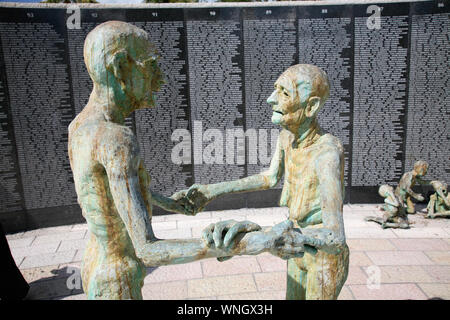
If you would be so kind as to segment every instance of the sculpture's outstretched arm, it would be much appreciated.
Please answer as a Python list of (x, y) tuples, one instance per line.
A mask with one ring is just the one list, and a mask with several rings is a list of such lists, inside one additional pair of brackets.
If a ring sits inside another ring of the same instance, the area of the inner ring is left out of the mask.
[(417, 177), (416, 175), (416, 182), (422, 185), (429, 185), (431, 182), (431, 180), (422, 179), (421, 177)]
[(343, 160), (338, 152), (329, 151), (319, 157), (316, 161), (315, 168), (319, 181), (323, 228), (307, 228), (301, 229), (303, 234), (322, 240), (325, 245), (319, 249), (338, 255), (344, 247), (345, 243), (345, 237), (343, 217), (343, 188), (341, 180), (341, 167)]
[(142, 161), (140, 161), (138, 171), (140, 187), (147, 209), (150, 213), (152, 211), (151, 206), (155, 205), (162, 208), (167, 211), (190, 215), (193, 213), (193, 209), (185, 199), (179, 199), (175, 200), (164, 196), (150, 190), (150, 186), (151, 178), (144, 166)]
[(201, 211), (208, 202), (220, 196), (231, 193), (236, 193), (263, 190), (274, 187), (280, 180), (284, 172), (284, 153), (281, 147), (280, 138), (278, 139), (275, 153), (271, 161), (270, 167), (266, 171), (244, 178), (232, 181), (228, 181), (214, 184), (205, 185), (195, 184), (190, 187), (188, 191), (184, 190), (171, 197), (181, 198), (179, 197), (186, 195), (197, 210), (195, 211)]
[(107, 148), (99, 148), (99, 152), (106, 150), (99, 158), (106, 170), (113, 199), (119, 214), (125, 225), (134, 247), (137, 256), (147, 266), (154, 266), (178, 263), (184, 263), (204, 258), (217, 257), (227, 257), (231, 255), (252, 255), (264, 252), (276, 252), (275, 248), (281, 250), (279, 256), (283, 256), (283, 245), (287, 245), (288, 249), (294, 248), (294, 254), (302, 254), (303, 245), (308, 244), (312, 246), (320, 245), (321, 241), (303, 236), (298, 229), (293, 229), (292, 222), (288, 221), (286, 225), (276, 226), (268, 230), (241, 234), (242, 238), (232, 250), (215, 248), (206, 241), (199, 239), (169, 240), (160, 240), (155, 237), (150, 221), (150, 217), (145, 198), (149, 195), (142, 192), (138, 173), (140, 161), (138, 145), (134, 136), (130, 135), (116, 141)]
[(419, 201), (423, 201), (424, 199), (424, 197), (420, 194), (415, 193), (409, 186), (407, 189), (406, 188), (408, 194), (415, 199)]

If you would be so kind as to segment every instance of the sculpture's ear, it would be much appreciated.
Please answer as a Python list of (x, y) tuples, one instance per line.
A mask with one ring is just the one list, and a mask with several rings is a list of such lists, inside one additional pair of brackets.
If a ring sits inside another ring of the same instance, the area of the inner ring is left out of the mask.
[(310, 118), (316, 116), (319, 111), (320, 111), (321, 105), (321, 98), (316, 96), (315, 96), (308, 98), (308, 103), (305, 109), (305, 115)]
[(107, 64), (107, 68), (114, 74), (115, 78), (119, 80), (123, 80), (125, 79), (130, 67), (128, 53), (124, 50), (120, 50), (114, 54), (108, 59)]

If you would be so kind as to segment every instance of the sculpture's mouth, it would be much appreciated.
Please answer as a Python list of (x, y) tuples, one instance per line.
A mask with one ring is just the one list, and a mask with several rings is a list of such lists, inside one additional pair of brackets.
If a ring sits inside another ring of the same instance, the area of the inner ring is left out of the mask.
[(284, 115), (281, 111), (277, 110), (273, 110), (274, 113), (277, 113), (281, 115)]

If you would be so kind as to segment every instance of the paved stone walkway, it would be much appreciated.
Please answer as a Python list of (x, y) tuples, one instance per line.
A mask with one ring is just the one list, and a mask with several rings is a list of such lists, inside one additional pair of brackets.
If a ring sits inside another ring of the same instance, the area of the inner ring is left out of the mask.
[[(348, 279), (338, 299), (426, 299), (435, 298), (450, 299), (450, 219), (427, 220), (421, 213), (409, 217), (414, 223), (410, 230), (381, 229), (378, 224), (363, 221), (365, 216), (380, 214), (375, 205), (345, 205), (344, 216), (347, 240), (350, 250), (350, 269)], [(269, 254), (238, 257), (221, 263), (212, 258), (188, 264), (149, 268), (143, 291), (144, 299), (285, 299), (286, 262)], [(30, 283), (33, 297), (37, 299), (86, 299), (82, 290), (77, 288), (80, 263), (88, 235), (86, 223), (28, 231), (7, 236), (13, 255), (26, 280)], [(264, 208), (206, 212), (190, 217), (177, 214), (153, 217), (153, 227), (157, 236), (161, 238), (186, 238), (199, 237), (202, 229), (212, 222), (230, 219), (254, 221), (263, 226), (273, 225), (287, 218), (287, 208)]]

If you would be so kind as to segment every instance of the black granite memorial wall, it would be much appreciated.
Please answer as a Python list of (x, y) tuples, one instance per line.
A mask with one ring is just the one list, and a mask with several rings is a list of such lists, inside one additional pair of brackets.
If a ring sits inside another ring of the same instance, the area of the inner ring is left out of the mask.
[[(258, 172), (268, 167), (279, 129), (271, 123), (271, 109), (266, 101), (279, 74), (292, 64), (307, 63), (318, 65), (328, 73), (331, 84), (330, 98), (320, 113), (320, 123), (324, 129), (340, 138), (345, 148), (346, 203), (370, 203), (383, 201), (377, 194), (378, 185), (386, 183), (395, 186), (403, 172), (410, 170), (417, 159), (424, 159), (430, 163), (429, 178), (450, 182), (450, 1), (439, 1), (344, 5), (225, 7), (164, 9), (148, 8), (81, 9), (79, 26), (73, 24), (73, 11), (62, 8), (0, 8), (0, 220), (8, 231), (13, 231), (83, 221), (76, 197), (67, 152), (67, 126), (82, 109), (88, 100), (92, 84), (83, 62), (83, 43), (86, 36), (96, 25), (109, 20), (127, 21), (147, 30), (161, 57), (159, 62), (165, 78), (154, 109), (138, 110), (125, 121), (136, 133), (146, 167), (152, 177), (152, 189), (167, 196), (194, 183), (211, 183), (241, 178)], [(209, 209), (276, 206), (282, 184), (271, 190), (226, 196), (210, 204)], [(154, 214), (164, 213), (156, 207)]]

